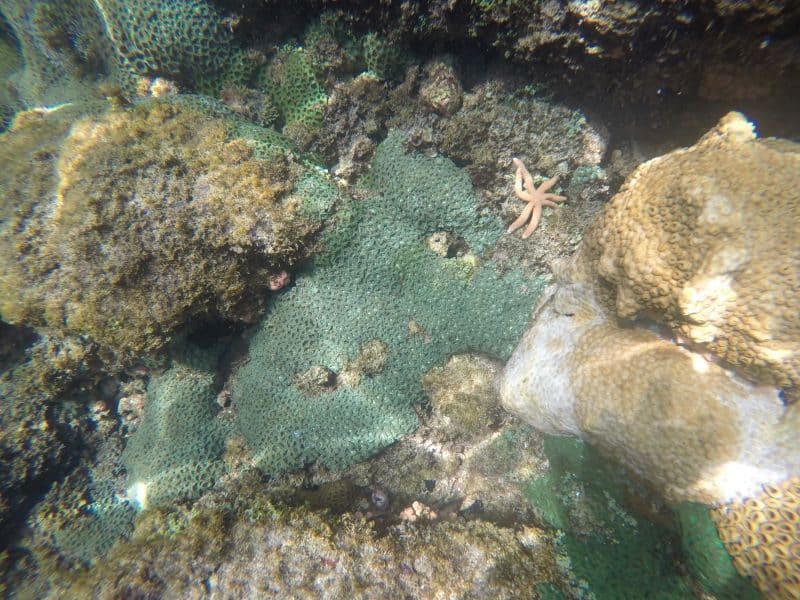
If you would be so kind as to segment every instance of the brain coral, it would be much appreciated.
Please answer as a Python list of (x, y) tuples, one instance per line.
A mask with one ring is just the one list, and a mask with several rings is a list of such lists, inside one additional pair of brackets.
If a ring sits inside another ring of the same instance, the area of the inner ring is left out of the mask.
[(291, 193), (296, 179), (314, 175), (272, 144), (269, 160), (260, 160), (265, 140), (242, 140), (233, 120), (210, 117), (192, 106), (153, 101), (129, 109), (106, 112), (73, 106), (54, 111), (24, 113), (3, 137), (0, 152), (3, 169), (0, 178), (0, 314), (5, 321), (84, 335), (125, 356), (158, 347), (193, 316), (210, 315), (252, 321), (259, 313), (270, 272), (291, 262), (303, 239), (316, 225), (300, 215), (303, 192)]
[[(785, 404), (778, 389), (748, 382), (726, 367), (794, 389), (797, 373), (798, 254), (793, 240), (799, 221), (790, 203), (797, 177), (798, 146), (778, 140), (754, 140), (751, 126), (738, 115), (729, 115), (694, 147), (648, 162), (636, 171), (585, 238), (577, 257), (559, 269), (560, 281), (537, 311), (535, 320), (506, 365), (499, 384), (504, 405), (544, 432), (578, 435), (647, 480), (671, 503), (690, 501), (711, 505), (720, 538), (707, 523), (702, 533), (693, 524), (705, 508), (678, 508), (676, 514), (693, 532), (684, 534), (684, 546), (703, 585), (724, 597), (738, 584), (730, 565), (770, 596), (791, 598), (797, 596), (797, 480), (800, 464), (796, 443), (800, 429), (800, 404)], [(690, 343), (680, 345), (635, 322), (626, 324), (617, 317), (654, 316), (676, 327)], [(724, 363), (707, 353), (691, 352), (701, 343), (724, 358)], [(772, 203), (763, 200), (768, 187), (774, 187)]]
[(587, 236), (586, 252), (599, 257), (596, 264), (600, 274), (613, 285), (619, 317), (645, 315), (665, 322), (684, 338), (702, 346), (754, 380), (784, 388), (795, 395), (800, 385), (800, 249), (800, 212), (797, 208), (797, 190), (800, 183), (800, 145), (788, 141), (756, 138), (751, 125), (738, 113), (730, 113), (694, 146), (670, 153), (639, 166), (616, 196), (593, 233)]
[(766, 485), (754, 495), (711, 510), (711, 517), (716, 525), (721, 539), (733, 559), (733, 563), (741, 575), (752, 577), (753, 582), (767, 597), (784, 598), (800, 598), (800, 496), (800, 477), (794, 477), (778, 485)]
[[(393, 131), (377, 150), (368, 184), (375, 192), (373, 199), (349, 202), (337, 214), (338, 223), (323, 239), (327, 251), (310, 270), (298, 277), (295, 287), (277, 298), (250, 343), (249, 361), (233, 376), (232, 395), (239, 429), (252, 447), (258, 465), (269, 474), (289, 470), (317, 461), (336, 469), (369, 457), (415, 427), (417, 420), (413, 407), (422, 397), (421, 378), (428, 369), (456, 351), (475, 350), (507, 357), (541, 288), (541, 281), (525, 281), (515, 272), (501, 275), (491, 263), (483, 264), (476, 254), (488, 249), (503, 229), (497, 217), (476, 212), (475, 197), (468, 179), (451, 161), (404, 154), (401, 134)], [(429, 236), (451, 237), (452, 256), (438, 254), (428, 245)]]

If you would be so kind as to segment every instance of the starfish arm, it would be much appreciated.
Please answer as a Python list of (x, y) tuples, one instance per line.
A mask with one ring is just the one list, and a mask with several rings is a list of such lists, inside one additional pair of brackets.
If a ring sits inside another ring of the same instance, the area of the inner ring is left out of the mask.
[(552, 202), (561, 202), (567, 200), (567, 198), (563, 196), (552, 194), (547, 193), (545, 194), (544, 195), (544, 200)]
[(541, 205), (547, 207), (555, 207), (559, 206), (558, 204), (550, 200), (545, 198), (546, 199), (541, 200)]
[[(528, 201), (524, 196), (522, 173), (521, 169), (518, 165), (515, 174), (515, 181), (514, 190), (517, 197), (523, 200)], [(519, 162), (517, 158), (512, 160), (516, 163)]]
[(522, 161), (515, 157), (512, 161), (516, 167), (518, 176), (521, 176), (523, 181), (525, 190), (530, 193), (534, 192), (536, 189), (533, 183), (532, 178), (529, 172)]
[(527, 239), (537, 228), (541, 217), (542, 212), (542, 208), (541, 204), (536, 203), (533, 212), (530, 222), (524, 232), (522, 236), (523, 239)]
[(556, 184), (558, 180), (558, 176), (549, 179), (540, 185), (537, 191), (542, 193), (546, 192), (550, 189)]
[(524, 209), (517, 219), (508, 227), (507, 232), (508, 234), (512, 233), (524, 225), (528, 220), (531, 214), (534, 209), (535, 203), (533, 202), (529, 202)]

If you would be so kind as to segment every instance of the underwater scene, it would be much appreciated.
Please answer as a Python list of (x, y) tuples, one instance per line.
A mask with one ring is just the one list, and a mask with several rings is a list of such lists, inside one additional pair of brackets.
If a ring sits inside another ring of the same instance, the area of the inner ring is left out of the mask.
[(0, 597), (14, 599), (389, 599), (800, 600), (800, 4), (762, 0), (0, 0)]

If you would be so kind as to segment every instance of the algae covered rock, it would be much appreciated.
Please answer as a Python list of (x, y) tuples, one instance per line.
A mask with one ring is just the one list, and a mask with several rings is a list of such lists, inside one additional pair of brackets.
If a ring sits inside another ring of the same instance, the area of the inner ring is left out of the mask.
[(259, 313), (270, 274), (293, 261), (303, 239), (316, 225), (299, 214), (304, 193), (291, 193), (299, 175), (311, 176), (274, 143), (275, 134), (254, 126), (240, 127), (231, 119), (209, 116), (200, 102), (150, 102), (127, 109), (110, 111), (69, 106), (57, 110), (24, 112), (3, 137), (0, 158), (5, 166), (0, 178), (0, 313), (5, 321), (85, 336), (124, 356), (158, 348), (192, 318), (206, 316), (253, 322)]
[(379, 533), (365, 518), (349, 514), (337, 517), (303, 508), (290, 509), (270, 502), (268, 498), (245, 488), (233, 491), (212, 504), (187, 511), (175, 506), (143, 512), (130, 540), (116, 546), (90, 570), (72, 576), (60, 586), (63, 594), (113, 599), (123, 595), (190, 598), (318, 597), (343, 598), (412, 597), (505, 598), (534, 597), (538, 585), (560, 583), (553, 555), (551, 537), (534, 527), (506, 528), (478, 521), (403, 526)]
[[(679, 326), (679, 333), (712, 351), (729, 348), (723, 358), (746, 375), (764, 371), (789, 384), (797, 372), (797, 313), (783, 308), (796, 302), (798, 290), (792, 238), (800, 222), (791, 208), (798, 155), (787, 142), (754, 140), (750, 125), (739, 116), (730, 114), (695, 146), (648, 162), (635, 172), (586, 237), (577, 257), (562, 269), (561, 281), (507, 364), (502, 383), (503, 403), (535, 426), (551, 433), (579, 435), (650, 481), (669, 499), (716, 503), (755, 493), (763, 483), (778, 484), (800, 470), (800, 461), (793, 443), (799, 428), (795, 410), (785, 408), (777, 389), (753, 385), (701, 354), (661, 337), (647, 328), (622, 326), (619, 318), (646, 316)], [(747, 351), (764, 356), (764, 361), (737, 361)], [(764, 200), (769, 187), (773, 201)]]
[(76, 449), (81, 446), (80, 411), (70, 402), (54, 402), (69, 386), (86, 377), (93, 359), (92, 345), (75, 339), (63, 340), (43, 338), (26, 351), (25, 360), (0, 373), (0, 532), (7, 531), (7, 527), (16, 526), (34, 497), (38, 498), (52, 481), (61, 476), (81, 460)]

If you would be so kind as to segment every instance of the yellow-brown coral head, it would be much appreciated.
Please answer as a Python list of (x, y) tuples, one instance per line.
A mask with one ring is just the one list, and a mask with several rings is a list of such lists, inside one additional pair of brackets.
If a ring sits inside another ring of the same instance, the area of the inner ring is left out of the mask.
[(793, 477), (777, 484), (764, 485), (760, 492), (745, 499), (740, 499), (711, 511), (711, 515), (717, 527), (719, 535), (740, 575), (751, 577), (753, 582), (769, 598), (800, 598), (800, 477)]
[(301, 168), (277, 151), (275, 159), (260, 159), (250, 142), (235, 137), (231, 122), (205, 114), (172, 100), (143, 102), (132, 108), (97, 113), (97, 109), (68, 107), (23, 120), (3, 136), (0, 158), (4, 168), (0, 175), (0, 314), (4, 320), (84, 336), (125, 357), (159, 348), (182, 326), (203, 315), (253, 322), (259, 315), (263, 294), (277, 265), (291, 264), (302, 245), (301, 240), (316, 227), (300, 212), (291, 192)]
[(638, 167), (609, 205), (600, 222), (587, 235), (582, 252), (614, 290), (617, 315), (626, 318), (644, 314), (661, 319), (683, 337), (709, 350), (751, 379), (797, 392), (800, 387), (800, 258), (797, 241), (800, 236), (800, 213), (797, 209), (797, 190), (800, 185), (800, 144), (774, 139), (757, 139), (752, 125), (739, 113), (729, 113), (695, 145), (646, 162)]
[(620, 327), (604, 313), (587, 285), (562, 285), (537, 312), (536, 319), (509, 360), (499, 381), (503, 405), (538, 429), (555, 435), (578, 435), (653, 484), (668, 499), (675, 502), (686, 500), (714, 504), (752, 493), (764, 483), (781, 481), (792, 473), (800, 472), (800, 457), (790, 442), (792, 434), (784, 428), (785, 409), (775, 389), (758, 387), (741, 380), (718, 365), (665, 340), (649, 330)]

